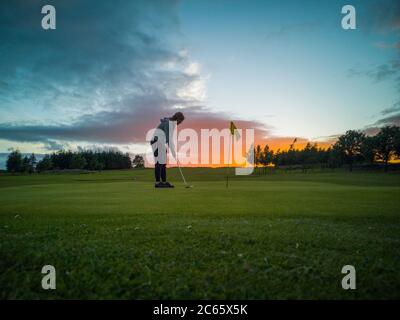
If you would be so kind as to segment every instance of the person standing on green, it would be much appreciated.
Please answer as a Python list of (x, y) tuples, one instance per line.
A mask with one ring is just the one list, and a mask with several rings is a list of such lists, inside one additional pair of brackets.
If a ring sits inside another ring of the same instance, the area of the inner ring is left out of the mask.
[[(166, 162), (167, 144), (174, 157), (176, 153), (175, 148), (173, 141), (170, 141), (170, 129), (172, 133), (176, 126), (182, 123), (184, 119), (184, 116), (182, 112), (176, 112), (172, 117), (168, 118), (168, 117), (161, 119), (155, 134), (150, 142), (153, 151), (153, 155), (155, 160), (155, 188), (173, 188), (174, 186), (167, 181), (166, 166)], [(164, 135), (165, 139), (165, 143), (159, 142), (159, 135), (160, 133)], [(161, 130), (162, 132), (158, 131)]]

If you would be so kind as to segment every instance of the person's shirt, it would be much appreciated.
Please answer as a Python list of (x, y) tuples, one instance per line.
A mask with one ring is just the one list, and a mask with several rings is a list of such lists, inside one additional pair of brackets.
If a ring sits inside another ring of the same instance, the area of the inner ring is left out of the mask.
[(160, 123), (157, 128), (163, 131), (165, 135), (165, 140), (169, 147), (169, 148), (174, 156), (175, 156), (175, 147), (173, 139), (170, 142), (170, 135), (169, 137), (170, 129), (174, 132), (177, 122), (175, 121), (171, 121), (170, 118), (165, 117), (165, 118), (160, 119)]
[(168, 118), (162, 118), (161, 120), (160, 118), (160, 123), (158, 127), (156, 128), (163, 131), (165, 135), (166, 143), (169, 144), (169, 123), (170, 119)]

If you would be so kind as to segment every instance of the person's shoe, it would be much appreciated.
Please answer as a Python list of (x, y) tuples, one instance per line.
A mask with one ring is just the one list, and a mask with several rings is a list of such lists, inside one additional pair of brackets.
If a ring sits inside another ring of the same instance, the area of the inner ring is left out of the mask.
[(156, 182), (155, 184), (155, 188), (164, 188), (164, 184), (161, 182)]
[(164, 182), (163, 185), (164, 183), (164, 187), (169, 188), (174, 188), (174, 185), (173, 185), (168, 182)]

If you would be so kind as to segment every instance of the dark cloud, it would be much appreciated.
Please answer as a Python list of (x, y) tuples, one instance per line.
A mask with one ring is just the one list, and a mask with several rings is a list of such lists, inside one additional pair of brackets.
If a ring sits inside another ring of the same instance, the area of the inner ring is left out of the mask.
[[(180, 42), (180, 34), (177, 16), (177, 1), (101, 1), (87, 0), (51, 1), (57, 12), (57, 30), (45, 31), (41, 29), (41, 8), (47, 1), (36, 0), (26, 1), (1, 1), (0, 8), (0, 55), (3, 61), (0, 65), (2, 80), (0, 84), (0, 100), (5, 108), (13, 108), (15, 104), (26, 105), (26, 114), (60, 113), (60, 117), (39, 124), (31, 122), (0, 123), (0, 138), (13, 141), (30, 142), (43, 142), (48, 150), (65, 146), (68, 141), (123, 144), (144, 142), (146, 132), (157, 125), (160, 117), (173, 114), (177, 105), (183, 108), (188, 119), (197, 119), (196, 125), (216, 126), (227, 120), (227, 115), (211, 112), (199, 105), (198, 97), (178, 93), (201, 79), (199, 74), (186, 72), (185, 69), (190, 62)], [(261, 123), (249, 122), (246, 124), (261, 127)]]
[[(178, 105), (186, 115), (185, 126), (196, 128), (226, 128), (229, 115), (213, 112), (202, 106), (197, 97), (178, 93), (202, 80), (199, 74), (185, 71), (190, 62), (180, 41), (180, 34), (177, 16), (177, 1), (99, 1), (87, 0), (52, 1), (57, 11), (57, 29), (53, 31), (42, 31), (40, 24), (41, 18), (40, 9), (47, 1), (34, 0), (28, 1), (1, 1), (0, 8), (0, 54), (5, 62), (0, 65), (2, 80), (0, 84), (0, 101), (10, 103), (26, 103), (42, 111), (59, 112), (61, 116), (53, 121), (35, 122), (0, 123), (0, 138), (18, 142), (43, 142), (45, 148), (51, 150), (62, 148), (73, 142), (117, 144), (144, 143), (147, 131), (155, 127), (161, 117), (172, 115)], [(264, 125), (256, 121), (241, 121), (240, 126), (256, 128), (258, 136), (263, 137), (269, 132)], [(35, 110), (28, 110), (34, 114)]]
[(399, 101), (394, 104), (393, 105), (392, 107), (385, 109), (380, 113), (385, 116), (386, 115), (396, 112), (400, 111), (400, 101)]
[(400, 126), (400, 113), (396, 113), (396, 114), (383, 118), (379, 120), (375, 123), (376, 126), (393, 125)]
[(371, 29), (375, 30), (381, 33), (389, 33), (395, 31), (400, 30), (400, 2), (396, 0), (388, 0), (384, 1), (378, 0), (374, 0), (376, 1), (371, 1), (369, 6), (368, 23)]
[[(155, 73), (163, 63), (182, 61), (182, 57), (163, 42), (169, 32), (177, 32), (178, 26), (175, 20), (175, 2), (157, 1), (79, 1), (75, 0), (63, 1), (51, 1), (57, 11), (57, 29), (53, 31), (45, 31), (41, 29), (41, 6), (48, 3), (40, 0), (18, 1), (1, 1), (0, 19), (1, 23), (0, 34), (1, 41), (0, 50), (3, 62), (0, 66), (3, 81), (12, 86), (1, 86), (2, 96), (14, 101), (21, 101), (35, 99), (38, 108), (58, 108), (62, 111), (74, 111), (81, 112), (82, 107), (95, 110), (105, 101), (109, 103), (128, 93), (144, 94), (158, 86), (153, 84)], [(169, 72), (177, 78), (174, 70)]]
[(392, 106), (393, 107), (383, 110), (381, 113), (384, 117), (378, 120), (374, 123), (368, 126), (363, 130), (366, 134), (370, 135), (374, 135), (378, 133), (379, 132), (381, 127), (386, 126), (400, 126), (400, 101), (396, 103)]
[[(50, 151), (55, 150), (67, 149), (68, 148), (68, 144), (66, 143), (60, 143), (56, 141), (46, 138), (44, 145), (44, 149), (45, 149)], [(44, 141), (38, 140), (42, 142)]]
[(394, 60), (386, 64), (382, 64), (377, 66), (372, 69), (366, 70), (360, 70), (352, 68), (348, 70), (348, 77), (361, 76), (366, 76), (372, 78), (376, 82), (378, 82), (392, 78), (396, 79), (396, 77), (400, 75), (400, 61)]
[[(111, 112), (107, 111), (81, 117), (75, 123), (64, 125), (26, 125), (0, 124), (0, 137), (4, 139), (12, 141), (33, 142), (44, 142), (54, 149), (59, 149), (60, 145), (55, 145), (53, 140), (62, 141), (69, 141), (116, 144), (145, 143), (147, 131), (158, 125), (160, 116), (171, 116), (176, 110), (163, 107), (165, 101), (151, 100), (147, 102), (140, 102), (142, 107), (124, 111)], [(227, 128), (229, 116), (227, 114), (211, 112), (207, 111), (204, 107), (194, 106), (184, 111), (186, 119), (182, 128), (188, 127), (199, 131), (203, 128), (215, 128), (220, 129)], [(263, 123), (255, 121), (237, 121), (239, 128), (253, 128), (257, 130), (257, 137), (261, 138), (265, 138), (269, 132)]]
[[(370, 2), (363, 20), (363, 26), (371, 32), (376, 33), (393, 36), (398, 40), (389, 42), (382, 41), (374, 43), (376, 47), (387, 50), (394, 50), (394, 58), (387, 62), (368, 69), (353, 68), (348, 70), (348, 77), (363, 76), (371, 78), (374, 82), (378, 82), (390, 80), (393, 84), (398, 94), (400, 95), (400, 1), (390, 0), (386, 1), (374, 1)], [(400, 96), (399, 96), (397, 102), (392, 106), (383, 110), (381, 113), (384, 117), (367, 129), (374, 133), (379, 129), (375, 126), (390, 124), (398, 124), (398, 120), (395, 116), (385, 117), (400, 110)]]

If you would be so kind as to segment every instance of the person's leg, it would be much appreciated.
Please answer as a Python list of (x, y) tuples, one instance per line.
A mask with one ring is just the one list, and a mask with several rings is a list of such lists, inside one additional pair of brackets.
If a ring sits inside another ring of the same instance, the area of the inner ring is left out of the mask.
[(161, 180), (164, 184), (166, 181), (166, 164), (160, 164), (160, 172)]
[[(171, 188), (175, 187), (174, 186), (168, 182), (167, 182), (166, 165), (167, 164), (164, 164), (161, 170), (162, 170), (161, 173), (161, 177), (162, 181), (166, 187)], [(165, 151), (165, 154), (167, 154), (167, 151)]]
[(151, 141), (151, 145), (153, 150), (153, 154), (155, 162), (154, 170), (156, 183), (157, 185), (160, 181), (161, 175), (161, 169), (160, 164), (157, 160), (158, 154), (158, 149), (155, 144), (155, 143), (157, 140), (157, 138), (155, 138), (155, 139)]
[(161, 175), (161, 165), (157, 162), (155, 165), (155, 178), (157, 183), (161, 182), (160, 181)]

